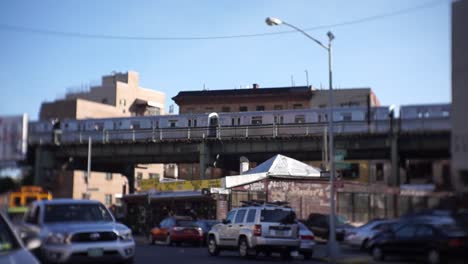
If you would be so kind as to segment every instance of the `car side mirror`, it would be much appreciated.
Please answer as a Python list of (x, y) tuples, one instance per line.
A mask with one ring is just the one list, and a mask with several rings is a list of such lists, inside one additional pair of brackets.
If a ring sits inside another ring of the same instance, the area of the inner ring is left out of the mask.
[(222, 222), (224, 224), (230, 224), (231, 222), (231, 221), (227, 219), (223, 219)]
[(40, 239), (38, 237), (32, 236), (26, 236), (22, 238), (23, 243), (28, 250), (33, 250), (39, 248), (41, 245), (42, 244)]

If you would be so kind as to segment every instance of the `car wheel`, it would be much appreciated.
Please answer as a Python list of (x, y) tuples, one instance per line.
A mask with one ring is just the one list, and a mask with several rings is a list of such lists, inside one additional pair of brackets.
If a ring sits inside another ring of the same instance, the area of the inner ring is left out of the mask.
[(280, 254), (281, 258), (281, 259), (285, 260), (289, 260), (292, 259), (291, 252), (290, 250), (283, 250), (283, 252), (282, 250)]
[(428, 263), (431, 264), (439, 264), (440, 262), (440, 255), (438, 251), (434, 249), (432, 249), (428, 252), (427, 259)]
[(248, 250), (249, 250), (247, 241), (246, 239), (242, 237), (239, 242), (238, 248), (239, 250), (239, 254), (240, 256), (245, 258), (248, 257)]
[(170, 236), (171, 235), (167, 235), (166, 240), (166, 245), (168, 246), (172, 246), (173, 243)]
[(366, 239), (362, 242), (361, 246), (361, 250), (366, 250), (368, 246), (368, 239)]
[(216, 241), (214, 237), (214, 236), (210, 236), (208, 242), (208, 251), (211, 256), (218, 256), (220, 252), (218, 245), (217, 246)]
[(313, 252), (304, 252), (303, 255), (305, 260), (310, 260), (312, 258)]
[(372, 252), (372, 256), (375, 261), (379, 261), (384, 260), (384, 256), (383, 252), (381, 248), (377, 246), (375, 246), (374, 248), (373, 246)]

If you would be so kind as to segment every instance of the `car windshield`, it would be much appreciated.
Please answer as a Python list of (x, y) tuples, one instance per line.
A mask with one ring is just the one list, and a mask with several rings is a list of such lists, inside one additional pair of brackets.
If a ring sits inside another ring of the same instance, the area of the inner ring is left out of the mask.
[(51, 205), (46, 205), (45, 209), (45, 213), (44, 222), (48, 223), (53, 222), (86, 222), (113, 221), (112, 217), (105, 207), (100, 204), (55, 204)]
[(177, 226), (184, 227), (195, 227), (197, 226), (195, 222), (190, 220), (178, 220), (176, 224)]
[(19, 245), (14, 236), (11, 229), (9, 227), (1, 215), (0, 217), (0, 254), (13, 250), (19, 247)]
[(261, 212), (261, 221), (264, 222), (274, 222), (287, 224), (294, 223), (296, 217), (294, 212), (290, 210), (286, 210), (278, 209), (271, 210), (263, 209)]

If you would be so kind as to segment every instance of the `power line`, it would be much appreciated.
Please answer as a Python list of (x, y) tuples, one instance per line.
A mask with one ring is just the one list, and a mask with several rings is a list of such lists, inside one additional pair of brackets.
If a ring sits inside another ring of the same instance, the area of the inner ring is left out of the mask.
[[(45, 35), (50, 35), (62, 37), (68, 37), (92, 39), (124, 40), (130, 40), (151, 41), (158, 40), (162, 41), (169, 40), (214, 40), (225, 39), (246, 38), (261, 37), (274, 35), (298, 33), (294, 30), (264, 33), (215, 36), (185, 37), (155, 37), (114, 35), (98, 34), (74, 32), (58, 31), (54, 30), (34, 28), (0, 23), (0, 30), (25, 33), (31, 33)], [(304, 31), (313, 31), (321, 29), (328, 29), (345, 26), (363, 23), (414, 12), (424, 9), (430, 8), (443, 3), (447, 2), (443, 0), (437, 0), (413, 7), (382, 14), (331, 24), (321, 25), (304, 29)]]

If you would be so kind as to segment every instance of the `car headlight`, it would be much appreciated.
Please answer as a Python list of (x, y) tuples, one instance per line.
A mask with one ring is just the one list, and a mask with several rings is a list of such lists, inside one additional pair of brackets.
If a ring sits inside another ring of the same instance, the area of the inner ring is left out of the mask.
[(47, 244), (67, 244), (68, 242), (68, 234), (58, 233), (49, 233), (49, 234), (46, 241)]
[(119, 238), (124, 241), (132, 241), (133, 239), (132, 232), (130, 231), (124, 231), (126, 232), (122, 232), (119, 234)]

